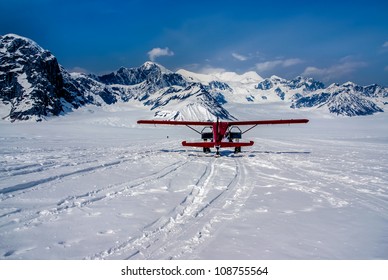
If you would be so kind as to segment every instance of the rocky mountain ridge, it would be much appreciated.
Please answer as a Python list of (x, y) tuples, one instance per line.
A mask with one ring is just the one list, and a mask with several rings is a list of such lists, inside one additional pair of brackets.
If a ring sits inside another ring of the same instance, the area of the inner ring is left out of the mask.
[(65, 114), (87, 104), (104, 105), (111, 105), (118, 102), (133, 102), (144, 106), (154, 112), (154, 116), (173, 119), (187, 119), (210, 120), (218, 117), (222, 119), (235, 119), (223, 106), (228, 103), (252, 103), (282, 102), (287, 106), (295, 109), (306, 108), (312, 110), (316, 108), (323, 108), (330, 113), (347, 116), (368, 115), (383, 111), (388, 103), (388, 89), (377, 85), (363, 87), (350, 82), (340, 85), (335, 83), (326, 88), (323, 83), (310, 78), (298, 77), (290, 81), (276, 76), (264, 79), (252, 71), (241, 75), (231, 72), (227, 72), (210, 75), (198, 74), (183, 70), (173, 72), (154, 62), (146, 62), (139, 67), (129, 68), (122, 67), (114, 72), (101, 76), (78, 73), (70, 73), (59, 64), (55, 56), (31, 40), (14, 34), (0, 36), (0, 104), (3, 108), (1, 117), (10, 121), (21, 120), (31, 120), (40, 121), (48, 117)]
[(297, 109), (300, 108), (324, 108), (331, 113), (338, 115), (349, 116), (356, 116), (371, 115), (380, 112), (384, 112), (384, 108), (388, 103), (388, 89), (378, 85), (361, 86), (351, 82), (340, 84), (335, 83), (325, 87), (323, 83), (310, 78), (298, 77), (289, 81), (274, 76), (258, 84), (258, 89), (262, 92), (267, 92), (274, 91), (281, 100), (288, 99), (291, 103), (291, 108)]

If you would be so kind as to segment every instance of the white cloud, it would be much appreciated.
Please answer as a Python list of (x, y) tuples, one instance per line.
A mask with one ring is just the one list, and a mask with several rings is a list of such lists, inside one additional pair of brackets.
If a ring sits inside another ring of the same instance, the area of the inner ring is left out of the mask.
[(326, 74), (332, 71), (334, 69), (330, 68), (321, 68), (321, 69), (316, 67), (310, 66), (308, 66), (304, 71), (302, 74), (304, 76), (311, 76), (316, 75), (320, 76), (326, 73)]
[(382, 47), (387, 48), (388, 48), (388, 41), (386, 41), (382, 46)]
[(383, 69), (386, 71), (388, 71), (388, 66), (387, 66)]
[(312, 66), (306, 67), (306, 68), (302, 74), (302, 76), (313, 76), (318, 77), (324, 80), (328, 80), (335, 79), (339, 77), (342, 77), (352, 73), (365, 66), (366, 66), (366, 62), (356, 61), (352, 61), (348, 59), (350, 58), (344, 58), (337, 64), (324, 68), (320, 68)]
[(160, 56), (172, 56), (175, 54), (167, 47), (163, 49), (161, 48), (154, 48), (146, 54), (150, 55), (149, 56), (149, 58), (151, 61), (155, 61), (156, 58)]
[(302, 60), (298, 58), (292, 58), (290, 59), (280, 60), (265, 61), (267, 62), (258, 63), (256, 64), (256, 68), (259, 72), (263, 72), (271, 70), (275, 68), (280, 67), (284, 68), (299, 64), (303, 63), (303, 60)]
[(245, 61), (249, 58), (245, 56), (234, 52), (232, 54), (233, 57), (240, 61)]
[(275, 68), (282, 64), (282, 61), (280, 60), (275, 60), (273, 61), (268, 61), (256, 64), (256, 69), (260, 72), (262, 72), (274, 69)]

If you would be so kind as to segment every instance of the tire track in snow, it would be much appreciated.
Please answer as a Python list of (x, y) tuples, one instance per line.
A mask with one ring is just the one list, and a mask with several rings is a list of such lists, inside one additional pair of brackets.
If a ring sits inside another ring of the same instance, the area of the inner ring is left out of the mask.
[(143, 233), (141, 236), (127, 240), (113, 247), (89, 257), (91, 259), (113, 259), (117, 258), (136, 259), (165, 259), (180, 258), (186, 253), (190, 253), (207, 240), (211, 238), (224, 221), (232, 219), (238, 215), (239, 209), (243, 206), (245, 201), (249, 196), (251, 188), (244, 185), (246, 174), (246, 170), (240, 159), (225, 159), (234, 163), (233, 170), (233, 175), (222, 190), (214, 194), (214, 187), (219, 175), (222, 175), (225, 170), (224, 166), (219, 159), (210, 158), (202, 175), (193, 187), (190, 193), (176, 206), (167, 215), (163, 216), (144, 228)]
[(244, 162), (243, 164), (244, 158), (234, 159), (235, 165), (235, 172), (234, 176), (225, 189), (214, 198), (197, 213), (196, 217), (197, 219), (195, 223), (189, 226), (186, 230), (183, 236), (191, 232), (191, 237), (175, 241), (175, 239), (152, 256), (153, 259), (161, 259), (165, 258), (172, 259), (186, 259), (185, 255), (194, 256), (196, 251), (200, 250), (202, 246), (205, 246), (208, 241), (215, 237), (225, 222), (229, 222), (239, 216), (239, 212), (244, 206), (252, 191), (253, 187), (252, 185), (246, 185), (247, 171)]
[[(117, 161), (116, 161), (105, 163), (95, 166), (85, 168), (65, 173), (60, 174), (45, 178), (32, 181), (24, 183), (17, 184), (13, 186), (4, 188), (0, 190), (0, 196), (2, 193), (2, 195), (11, 193), (24, 190), (29, 189), (42, 184), (74, 175), (79, 174), (96, 171), (100, 169), (105, 168), (125, 162), (119, 160)], [(2, 199), (3, 200), (11, 197), (13, 196), (9, 196)]]
[[(58, 207), (57, 210), (59, 211), (64, 209), (68, 209), (72, 207), (83, 207), (89, 205), (93, 203), (107, 198), (112, 199), (115, 197), (120, 196), (129, 191), (135, 188), (140, 187), (149, 183), (149, 182), (156, 181), (170, 175), (183, 167), (189, 163), (188, 161), (178, 161), (174, 163), (165, 167), (161, 170), (150, 174), (148, 176), (136, 179), (130, 183), (127, 182), (113, 185), (88, 192), (84, 194), (74, 196), (70, 196), (64, 199), (57, 203)], [(92, 197), (91, 199), (84, 200), (85, 198), (89, 198)]]
[(135, 259), (142, 255), (147, 254), (145, 251), (153, 245), (159, 243), (163, 240), (164, 236), (170, 231), (177, 229), (175, 225), (176, 220), (180, 217), (187, 216), (194, 210), (195, 206), (194, 204), (200, 204), (201, 199), (203, 201), (205, 189), (214, 173), (214, 168), (215, 162), (214, 158), (210, 158), (210, 164), (206, 166), (204, 171), (193, 187), (189, 194), (182, 200), (180, 204), (174, 207), (170, 213), (154, 221), (143, 229), (143, 234), (136, 238), (132, 238), (104, 251), (87, 258), (88, 259), (97, 259), (118, 258)]
[[(307, 161), (299, 161), (293, 157), (288, 157), (289, 153), (280, 154), (270, 153), (265, 158), (255, 158), (253, 155), (252, 166), (258, 166), (256, 173), (261, 179), (262, 187), (268, 188), (268, 186), (283, 186), (277, 190), (299, 192), (308, 195), (312, 201), (308, 206), (300, 209), (288, 209), (283, 212), (287, 214), (298, 212), (309, 212), (319, 208), (325, 207), (340, 208), (352, 206), (354, 204), (361, 204), (386, 217), (386, 196), (385, 191), (378, 180), (376, 181), (375, 192), (371, 191), (371, 185), (370, 183), (373, 179), (382, 177), (378, 170), (377, 175), (364, 171), (364, 167), (356, 166), (358, 161), (340, 153), (334, 152), (323, 157), (313, 157)], [(293, 170), (291, 175), (288, 170)], [(363, 175), (357, 175), (358, 172)]]
[[(154, 155), (158, 151), (144, 151), (143, 153), (138, 153), (133, 157), (129, 158), (122, 156), (112, 161), (108, 161), (100, 163), (100, 164), (76, 170), (58, 174), (43, 178), (18, 184), (8, 187), (0, 189), (0, 201), (2, 201), (15, 197), (15, 192), (18, 195), (24, 194), (29, 191), (36, 190), (43, 188), (42, 184), (48, 183), (52, 181), (60, 180), (67, 177), (75, 175), (82, 175), (98, 171), (104, 170), (113, 166), (119, 165), (128, 162), (132, 162), (135, 160), (140, 160)], [(65, 164), (59, 167), (66, 167), (79, 166), (78, 163), (74, 165), (75, 164)], [(98, 160), (94, 160), (81, 163), (83, 164), (87, 164), (92, 162), (96, 162)], [(46, 171), (45, 169), (42, 169), (41, 172)], [(29, 174), (25, 173), (24, 175)]]
[[(89, 151), (88, 149), (72, 148), (74, 149), (66, 148), (62, 150), (54, 150), (50, 149), (44, 150), (40, 149), (28, 151), (21, 151), (10, 160), (4, 162), (4, 168), (0, 168), (0, 178), (4, 178), (12, 176), (29, 175), (34, 173), (49, 172), (54, 169), (93, 163), (98, 162), (98, 158), (105, 157), (105, 150), (99, 150), (97, 155), (95, 151)], [(93, 155), (93, 157), (88, 157), (88, 155)]]
[[(266, 157), (253, 160), (251, 165), (259, 167), (255, 172), (260, 179), (261, 188), (268, 188), (268, 186), (281, 186), (278, 190), (290, 191), (291, 190), (307, 194), (316, 202), (311, 206), (299, 211), (310, 211), (313, 209), (321, 207), (321, 203), (326, 203), (334, 208), (340, 208), (349, 205), (349, 202), (338, 194), (336, 190), (331, 188), (332, 183), (337, 181), (337, 175), (330, 172), (326, 169), (322, 169), (322, 165), (316, 162), (306, 161), (301, 161), (304, 163), (297, 165), (298, 161), (294, 157), (288, 157), (289, 153), (285, 153), (283, 154), (270, 154), (271, 156)], [(286, 213), (291, 212), (295, 212), (292, 210), (286, 210)], [(293, 170), (291, 175), (288, 170)], [(331, 166), (326, 167), (331, 169)]]
[[(24, 217), (24, 221), (18, 221), (24, 225), (24, 228), (28, 228), (32, 226), (36, 226), (44, 222), (48, 222), (54, 220), (62, 213), (70, 210), (74, 208), (80, 209), (86, 206), (89, 206), (94, 203), (107, 199), (113, 199), (137, 188), (146, 185), (152, 181), (156, 181), (165, 177), (170, 176), (189, 163), (191, 161), (177, 161), (165, 167), (161, 170), (155, 172), (145, 177), (136, 179), (130, 183), (127, 182), (118, 184), (111, 185), (79, 195), (69, 196), (59, 201), (51, 208), (36, 209), (32, 212), (29, 210), (23, 210), (7, 213), (7, 218), (11, 218), (12, 214), (20, 215)], [(8, 225), (10, 223), (0, 225), (0, 228)], [(26, 212), (30, 212), (30, 214), (26, 216)]]

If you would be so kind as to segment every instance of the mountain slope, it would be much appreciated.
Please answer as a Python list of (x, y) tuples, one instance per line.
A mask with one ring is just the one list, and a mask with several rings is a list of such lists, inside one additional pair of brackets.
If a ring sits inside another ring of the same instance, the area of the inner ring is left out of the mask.
[(188, 117), (200, 120), (216, 119), (218, 117), (222, 119), (231, 119), (235, 118), (209, 93), (210, 88), (194, 82), (188, 81), (181, 75), (168, 70), (162, 66), (152, 62), (147, 62), (136, 68), (121, 68), (117, 71), (106, 75), (99, 76), (74, 73), (69, 73), (58, 64), (57, 60), (50, 52), (43, 49), (32, 40), (13, 34), (9, 34), (0, 37), (0, 101), (7, 109), (1, 118), (11, 120), (41, 120), (47, 116), (56, 116), (88, 104), (102, 105), (106, 104), (110, 105), (119, 102), (132, 102), (143, 105), (153, 111), (155, 116), (167, 115), (171, 118), (183, 118)]
[(153, 116), (160, 117), (166, 117), (174, 119), (180, 119), (187, 118), (201, 120), (217, 119), (216, 117), (223, 119), (235, 119), (211, 93), (211, 88), (200, 83), (189, 81), (184, 77), (178, 73), (171, 72), (162, 66), (152, 62), (147, 62), (137, 68), (121, 68), (117, 71), (103, 76), (96, 77), (96, 80), (108, 85), (115, 91), (122, 101), (127, 102), (132, 99), (137, 101), (150, 108), (150, 110), (155, 112)]
[(326, 88), (323, 83), (310, 78), (298, 77), (294, 79), (290, 80), (283, 79), (276, 76), (273, 76), (260, 82), (257, 86), (258, 93), (255, 97), (262, 102), (274, 102), (285, 101), (291, 103), (290, 107), (295, 109), (304, 108), (309, 108), (313, 109), (322, 108), (326, 111), (337, 115), (350, 116), (358, 116), (369, 115), (384, 111), (384, 107), (388, 104), (388, 89), (377, 85), (362, 86), (349, 82), (342, 84), (333, 84)]
[(76, 107), (86, 101), (79, 93), (77, 88), (72, 88), (73, 91), (69, 90), (63, 76), (64, 69), (61, 68), (56, 59), (50, 52), (43, 49), (31, 40), (12, 34), (0, 36), (0, 82), (1, 100), (6, 104), (10, 105), (10, 110), (9, 115), (5, 117), (11, 120), (27, 120), (31, 118), (37, 120), (41, 120), (43, 116), (58, 115), (64, 111), (65, 106), (71, 104), (71, 107)]
[(292, 105), (293, 108), (312, 107), (319, 108), (324, 107), (332, 113), (337, 115), (352, 116), (370, 115), (379, 112), (384, 112), (383, 107), (388, 104), (388, 89), (375, 85), (364, 87), (349, 82), (341, 85), (337, 84), (333, 84), (328, 87), (308, 94), (294, 101)]
[(139, 67), (129, 68), (122, 67), (114, 72), (101, 76), (67, 72), (52, 54), (31, 40), (14, 34), (0, 36), (0, 105), (1, 117), (10, 121), (21, 120), (41, 120), (48, 116), (64, 114), (87, 104), (111, 105), (121, 101), (143, 106), (153, 112), (154, 117), (177, 119), (209, 120), (219, 118), (229, 120), (236, 118), (224, 108), (224, 104), (247, 104), (251, 103), (264, 104), (275, 102), (294, 109), (320, 110), (324, 112), (347, 116), (369, 115), (379, 112), (383, 112), (388, 103), (388, 89), (377, 85), (361, 86), (349, 82), (342, 85), (333, 84), (326, 88), (324, 84), (311, 78), (298, 77), (289, 81), (276, 76), (264, 79), (255, 72), (248, 72), (241, 75), (233, 72), (228, 72), (209, 74), (198, 74), (183, 69), (173, 72), (154, 62), (146, 62)]

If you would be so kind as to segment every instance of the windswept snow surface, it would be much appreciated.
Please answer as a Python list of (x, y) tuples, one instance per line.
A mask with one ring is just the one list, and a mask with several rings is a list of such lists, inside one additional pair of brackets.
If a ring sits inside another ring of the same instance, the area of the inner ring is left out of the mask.
[[(243, 153), (237, 155), (222, 149), (220, 158), (180, 146), (180, 141), (197, 139), (196, 133), (183, 127), (158, 127), (137, 125), (135, 120), (150, 117), (148, 112), (126, 105), (106, 107), (86, 107), (66, 116), (39, 123), (0, 123), (0, 259), (388, 259), (388, 130), (386, 113), (369, 117), (347, 118), (320, 117), (308, 112), (304, 116), (312, 120), (306, 125), (257, 127), (246, 134), (246, 138), (255, 141), (255, 146), (243, 149)], [(241, 119), (264, 119), (273, 113), (262, 114), (256, 104), (248, 109), (240, 110)], [(233, 113), (238, 116), (237, 107)]]

